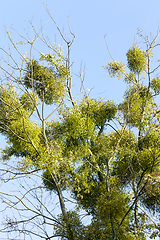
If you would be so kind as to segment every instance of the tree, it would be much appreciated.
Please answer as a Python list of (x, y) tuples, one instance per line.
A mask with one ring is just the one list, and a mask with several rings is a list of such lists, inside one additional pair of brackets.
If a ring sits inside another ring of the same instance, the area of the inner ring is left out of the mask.
[[(70, 58), (70, 48), (74, 41), (75, 36), (70, 29), (72, 40), (68, 41), (57, 25), (56, 27), (67, 47), (67, 58), (63, 53), (62, 48), (56, 45), (52, 47), (44, 36), (39, 34), (31, 23), (36, 38), (31, 41), (23, 36), (23, 41), (15, 45), (9, 32), (7, 34), (13, 48), (20, 55), (20, 63), (16, 61), (12, 53), (0, 48), (9, 59), (0, 69), (4, 72), (0, 89), (0, 132), (7, 140), (7, 146), (2, 152), (2, 160), (5, 168), (1, 169), (1, 179), (9, 181), (17, 180), (20, 187), (19, 193), (15, 194), (1, 192), (1, 198), (8, 208), (15, 209), (19, 213), (13, 218), (6, 218), (2, 232), (17, 233), (15, 238), (21, 236), (38, 236), (44, 239), (53, 239), (57, 237), (64, 239), (145, 239), (148, 234), (152, 238), (157, 235), (160, 228), (157, 222), (153, 220), (152, 215), (159, 215), (160, 184), (159, 177), (160, 166), (159, 113), (156, 98), (160, 92), (160, 80), (156, 75), (160, 65), (151, 67), (152, 50), (158, 46), (158, 35), (151, 42), (145, 37), (146, 51), (141, 50), (135, 43), (126, 53), (128, 70), (125, 70), (125, 65), (120, 62), (114, 61), (109, 63), (105, 66), (111, 77), (123, 78), (127, 85), (127, 89), (122, 103), (116, 104), (112, 101), (91, 98), (86, 90), (78, 102), (72, 95), (72, 78)], [(43, 42), (48, 49), (48, 53), (40, 53), (39, 59), (33, 59), (34, 45), (37, 39)], [(30, 54), (27, 58), (19, 51), (19, 44), (28, 43), (30, 47)], [(90, 223), (85, 226), (81, 218), (82, 210), (85, 211), (85, 215), (91, 217)], [(53, 209), (58, 201), (60, 214), (54, 216)], [(75, 210), (66, 208), (66, 201), (72, 202)], [(43, 196), (48, 197), (47, 192), (51, 196), (49, 206)], [(33, 183), (31, 188), (27, 179)], [(48, 13), (55, 24), (54, 20), (47, 9)], [(29, 212), (23, 216), (23, 212)], [(51, 225), (51, 230), (47, 229)]]

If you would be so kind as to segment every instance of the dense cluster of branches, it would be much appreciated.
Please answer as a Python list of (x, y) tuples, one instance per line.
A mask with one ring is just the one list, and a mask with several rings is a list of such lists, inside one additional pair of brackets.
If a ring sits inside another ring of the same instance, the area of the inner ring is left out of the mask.
[[(1, 49), (8, 58), (0, 68), (3, 72), (0, 90), (0, 132), (7, 140), (7, 146), (2, 152), (2, 161), (4, 166), (1, 170), (1, 178), (3, 182), (18, 181), (19, 191), (15, 194), (1, 191), (1, 199), (6, 204), (6, 208), (13, 209), (18, 212), (13, 218), (5, 218), (0, 232), (15, 233), (15, 239), (23, 235), (31, 238), (36, 236), (45, 239), (52, 239), (56, 238), (73, 240), (86, 239), (113, 239), (144, 239), (148, 236), (152, 239), (159, 234), (160, 227), (154, 217), (159, 216), (160, 196), (160, 140), (159, 113), (156, 98), (160, 93), (160, 79), (158, 75), (159, 66), (151, 66), (152, 50), (159, 46), (158, 35), (151, 42), (145, 37), (145, 51), (135, 44), (127, 51), (127, 66), (114, 60), (105, 66), (111, 77), (123, 78), (127, 85), (123, 101), (117, 105), (113, 101), (90, 98), (86, 90), (80, 101), (76, 101), (71, 92), (72, 80), (70, 65), (70, 48), (73, 43), (75, 36), (70, 30), (72, 40), (68, 42), (58, 27), (57, 28), (68, 49), (66, 58), (61, 48), (56, 46), (52, 47), (44, 36), (37, 33), (32, 25), (35, 36), (34, 40), (30, 41), (23, 36), (24, 43), (28, 43), (30, 47), (30, 56), (26, 57), (19, 51), (19, 45), (14, 43), (9, 32), (7, 35), (13, 47), (19, 55), (21, 60), (20, 65), (15, 59), (12, 53)], [(41, 40), (50, 51), (46, 54), (40, 53), (39, 59), (32, 59), (32, 52), (37, 39)], [(90, 216), (90, 220), (86, 225), (82, 213), (86, 216)], [(72, 208), (69, 209), (67, 202), (72, 202)], [(59, 209), (59, 215), (55, 210), (57, 205)], [(32, 182), (32, 187), (28, 184)], [(55, 24), (54, 19), (50, 16)]]

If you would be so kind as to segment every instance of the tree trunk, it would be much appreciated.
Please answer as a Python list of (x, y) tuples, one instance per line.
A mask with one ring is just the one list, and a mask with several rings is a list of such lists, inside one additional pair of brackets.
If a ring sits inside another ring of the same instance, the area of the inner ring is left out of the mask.
[[(111, 225), (112, 233), (112, 239), (114, 240), (115, 238), (116, 231), (115, 230), (114, 221), (112, 213), (112, 209), (110, 207), (110, 215), (109, 216)], [(107, 164), (107, 172), (106, 187), (108, 195), (108, 201), (112, 200), (110, 198), (110, 193), (109, 182), (108, 184), (109, 180), (109, 167)]]
[(68, 240), (74, 240), (74, 237), (72, 228), (72, 224), (69, 219), (68, 216), (64, 202), (64, 201), (61, 189), (59, 188), (57, 179), (56, 175), (52, 173), (52, 177), (55, 183), (57, 189), (57, 193), (59, 198), (60, 205), (63, 217), (64, 220), (66, 225), (67, 233)]

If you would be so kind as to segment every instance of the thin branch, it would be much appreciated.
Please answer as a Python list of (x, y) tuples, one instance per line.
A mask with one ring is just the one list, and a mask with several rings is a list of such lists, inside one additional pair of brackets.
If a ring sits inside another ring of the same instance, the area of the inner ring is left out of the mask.
[(48, 8), (48, 6), (43, 4), (46, 10), (46, 11), (51, 19), (54, 23), (61, 36), (65, 43), (66, 42), (68, 45), (70, 42), (71, 41), (67, 41), (66, 38), (58, 26), (56, 22), (52, 16)]
[(72, 41), (70, 43), (70, 47), (72, 45), (75, 39), (75, 34), (74, 34), (72, 30), (71, 32), (71, 26), (69, 18), (69, 16), (68, 16), (69, 30), (71, 34), (73, 37)]
[(106, 34), (104, 37), (106, 46), (109, 54), (112, 60), (115, 61), (110, 52), (106, 39)]
[(139, 206), (137, 207), (143, 212), (144, 212), (147, 217), (153, 222), (156, 227), (158, 226), (158, 223), (157, 223), (148, 215), (146, 211)]

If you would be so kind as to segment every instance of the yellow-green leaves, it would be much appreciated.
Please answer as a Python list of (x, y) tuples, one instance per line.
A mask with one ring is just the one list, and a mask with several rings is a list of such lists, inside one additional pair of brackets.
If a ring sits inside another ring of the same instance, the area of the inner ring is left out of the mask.
[(136, 76), (136, 73), (132, 72), (128, 73), (130, 74), (126, 74), (124, 80), (125, 82), (131, 84), (129, 83), (134, 83), (132, 84), (137, 85), (138, 84), (138, 80)]
[(44, 65), (35, 60), (30, 61), (27, 65), (27, 72), (24, 78), (24, 83), (26, 87), (31, 89), (37, 92), (38, 95), (42, 102), (44, 102), (49, 105), (56, 103), (60, 101), (65, 97), (67, 93), (66, 89), (67, 79), (69, 76), (68, 70), (67, 70), (65, 65), (61, 58), (59, 56), (56, 60), (52, 55), (48, 54), (47, 55), (43, 55), (41, 56), (41, 60), (46, 61), (48, 66), (44, 66)]
[(102, 128), (100, 127), (104, 127), (105, 123), (108, 122), (113, 119), (116, 113), (117, 109), (116, 103), (115, 105), (113, 101), (105, 101), (93, 99), (87, 98), (89, 97), (84, 97), (81, 102), (80, 105), (80, 109), (81, 107), (82, 114), (84, 114), (90, 118), (92, 118), (94, 121), (97, 127)]
[(1, 86), (0, 91), (0, 113), (1, 117), (0, 122), (0, 133), (4, 134), (7, 139), (9, 146), (4, 152), (4, 158), (8, 158), (13, 155), (18, 156), (25, 157), (23, 156), (28, 156), (31, 158), (38, 154), (36, 148), (38, 148), (41, 134), (41, 130), (39, 126), (35, 122), (31, 121), (29, 117), (30, 113), (33, 109), (34, 105), (32, 101), (26, 107), (27, 101), (27, 95), (18, 96), (13, 86), (11, 85), (5, 88)]
[[(125, 97), (122, 103), (120, 105), (119, 103), (119, 108), (123, 113), (125, 116), (126, 121), (133, 126), (135, 126), (139, 127), (141, 123), (141, 126), (148, 123), (149, 118), (145, 118), (146, 114), (149, 116), (147, 113), (152, 100), (150, 92), (148, 92), (147, 88), (144, 86), (137, 87), (133, 85), (125, 92)], [(144, 104), (145, 104), (145, 108), (143, 109)], [(140, 120), (143, 118), (143, 121)]]
[(38, 97), (36, 93), (29, 91), (31, 92), (26, 92), (21, 96), (20, 96), (19, 100), (23, 107), (23, 109), (25, 109), (27, 113), (27, 110), (30, 116), (32, 115), (35, 109), (35, 106), (39, 105), (38, 104)]
[[(160, 196), (159, 191), (160, 142), (159, 131), (160, 116), (158, 106), (154, 102), (153, 96), (160, 94), (160, 81), (158, 77), (152, 79), (152, 73), (159, 69), (152, 70), (149, 65), (150, 53), (146, 53), (135, 45), (127, 51), (128, 72), (122, 62), (117, 61), (109, 62), (105, 67), (111, 77), (122, 78), (128, 85), (122, 102), (117, 106), (113, 101), (90, 98), (91, 92), (89, 88), (79, 102), (74, 101), (72, 105), (65, 100), (67, 93), (72, 103), (70, 66), (69, 61), (69, 47), (68, 51), (68, 58), (64, 58), (61, 48), (53, 48), (55, 54), (40, 54), (40, 60), (23, 58), (19, 74), (13, 57), (14, 66), (7, 64), (15, 73), (4, 71), (3, 86), (0, 87), (0, 132), (7, 138), (8, 148), (2, 151), (4, 161), (12, 156), (18, 157), (18, 170), (28, 174), (29, 169), (40, 170), (44, 189), (58, 194), (63, 217), (53, 219), (53, 233), (65, 239), (70, 236), (67, 232), (68, 222), (73, 230), (74, 239), (119, 239), (123, 240), (137, 239), (136, 232), (143, 230), (147, 222), (136, 209), (139, 203), (143, 202), (148, 209), (154, 211), (157, 206), (157, 200)], [(92, 222), (87, 226), (82, 226), (78, 216), (74, 212), (66, 213), (62, 193), (66, 189), (77, 205), (76, 211), (82, 209), (91, 214)], [(139, 226), (133, 217), (138, 216)], [(7, 78), (13, 85), (5, 84)], [(13, 44), (14, 48), (18, 51), (17, 45)], [(22, 67), (25, 59), (26, 68)], [(78, 234), (83, 229), (83, 235)], [(54, 225), (55, 220), (58, 226)], [(29, 45), (33, 47), (33, 42)], [(6, 56), (11, 57), (10, 53)], [(68, 46), (71, 44), (66, 42)]]
[(62, 47), (60, 46), (58, 46), (58, 49), (55, 45), (54, 48), (56, 52), (56, 54), (45, 54), (41, 53), (41, 55), (40, 60), (44, 61), (44, 60), (52, 64), (53, 65), (54, 65), (58, 68), (63, 67), (63, 68), (65, 67), (66, 69), (64, 62)]
[(126, 54), (127, 58), (128, 67), (130, 70), (131, 71), (135, 73), (139, 74), (145, 71), (145, 70), (147, 66), (146, 53), (139, 48), (139, 47), (134, 46), (130, 48)]
[(146, 174), (146, 176), (147, 184), (146, 184), (144, 196), (142, 201), (145, 206), (150, 209), (155, 213), (155, 212), (159, 212), (160, 200), (160, 170), (156, 169), (158, 170), (151, 174)]
[(113, 62), (109, 62), (105, 67), (105, 69), (107, 69), (109, 73), (109, 74), (112, 78), (114, 77), (118, 78), (118, 80), (124, 76), (125, 75), (125, 71), (124, 69), (125, 65), (123, 64), (121, 63), (123, 62), (114, 61)]
[(151, 88), (153, 89), (155, 94), (159, 94), (160, 92), (160, 78), (156, 77), (157, 78), (153, 78), (151, 82)]
[[(147, 56), (146, 52), (142, 51), (139, 47), (134, 45), (134, 46), (130, 48), (126, 54), (127, 58), (127, 64), (128, 68), (130, 71), (130, 73), (128, 75), (125, 71), (125, 63), (124, 65), (121, 61), (117, 61), (109, 62), (105, 67), (109, 74), (112, 78), (114, 77), (118, 79), (124, 78), (124, 80), (128, 83), (132, 83), (137, 84), (139, 80), (139, 74), (143, 73), (146, 70), (147, 66)], [(138, 80), (137, 77), (137, 73), (138, 75)]]

